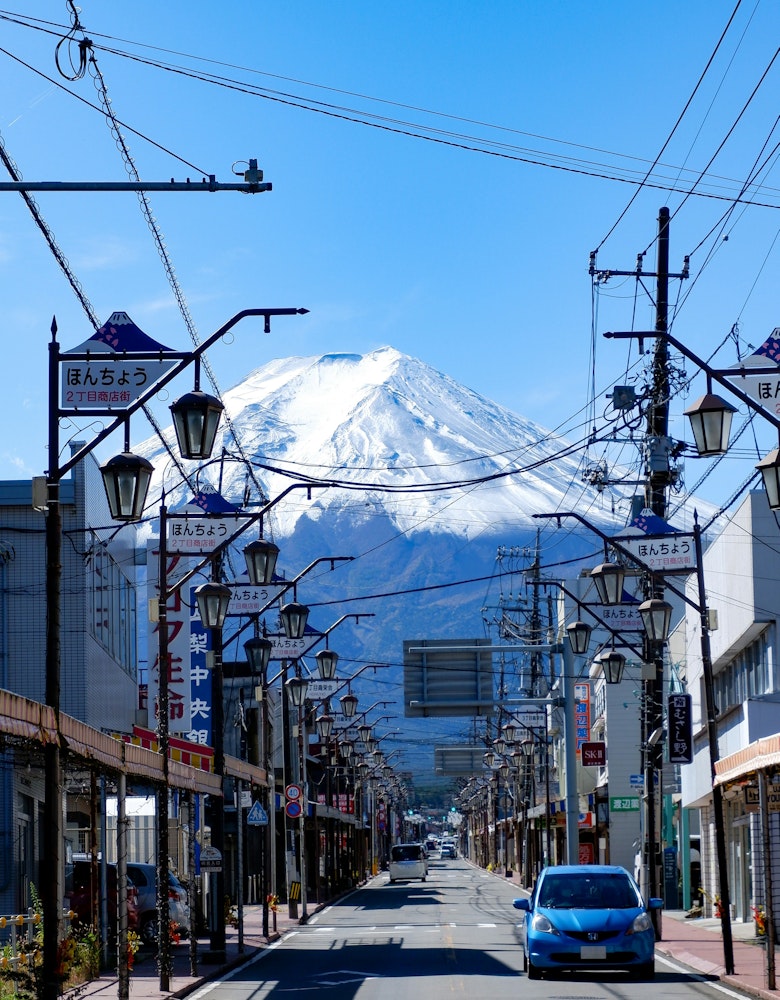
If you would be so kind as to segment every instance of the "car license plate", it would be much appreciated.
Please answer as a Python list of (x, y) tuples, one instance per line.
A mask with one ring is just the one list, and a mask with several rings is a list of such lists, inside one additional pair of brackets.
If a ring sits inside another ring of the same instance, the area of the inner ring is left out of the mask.
[(581, 948), (581, 960), (604, 961), (606, 960), (606, 946), (602, 945), (583, 945)]

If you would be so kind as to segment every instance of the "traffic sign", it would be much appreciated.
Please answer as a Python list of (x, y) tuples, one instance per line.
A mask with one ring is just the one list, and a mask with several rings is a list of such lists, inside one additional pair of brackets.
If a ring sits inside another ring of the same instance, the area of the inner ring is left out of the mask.
[(296, 800), (291, 800), (286, 803), (285, 810), (287, 816), (294, 819), (300, 817), (303, 811), (301, 803)]
[(200, 867), (202, 872), (218, 872), (222, 871), (222, 855), (220, 851), (212, 845), (206, 845), (201, 848), (200, 855)]
[(290, 784), (286, 786), (285, 793), (287, 800), (292, 801), (296, 801), (300, 799), (302, 795), (302, 786), (295, 784)]
[(255, 801), (249, 811), (246, 821), (248, 825), (267, 825), (269, 821), (267, 813), (259, 801)]

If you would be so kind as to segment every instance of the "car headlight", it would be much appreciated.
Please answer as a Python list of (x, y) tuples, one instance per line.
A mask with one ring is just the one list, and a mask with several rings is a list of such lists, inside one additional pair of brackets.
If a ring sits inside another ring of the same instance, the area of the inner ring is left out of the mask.
[(632, 934), (646, 931), (652, 928), (652, 923), (649, 914), (646, 912), (641, 912), (634, 920), (626, 932), (626, 934)]
[(541, 933), (550, 933), (555, 935), (559, 935), (559, 932), (545, 914), (538, 913), (532, 918), (531, 927), (534, 931)]

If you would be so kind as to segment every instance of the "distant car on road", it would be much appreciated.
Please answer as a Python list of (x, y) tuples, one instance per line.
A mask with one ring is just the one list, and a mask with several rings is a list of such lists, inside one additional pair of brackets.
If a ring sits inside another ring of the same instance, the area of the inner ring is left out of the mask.
[(646, 908), (634, 878), (623, 867), (599, 865), (549, 866), (541, 871), (530, 899), (514, 899), (513, 906), (524, 913), (520, 934), (524, 951), (523, 968), (529, 979), (540, 979), (543, 973), (557, 969), (597, 970), (618, 969), (629, 971), (638, 978), (650, 979), (654, 978), (654, 929), (648, 910), (661, 909), (662, 899), (650, 899)]
[(456, 850), (454, 844), (444, 842), (441, 847), (441, 858), (456, 858)]
[(409, 844), (395, 844), (391, 849), (389, 865), (389, 876), (391, 884), (399, 880), (419, 879), (426, 881), (428, 870), (428, 860), (425, 846), (421, 843), (411, 843)]

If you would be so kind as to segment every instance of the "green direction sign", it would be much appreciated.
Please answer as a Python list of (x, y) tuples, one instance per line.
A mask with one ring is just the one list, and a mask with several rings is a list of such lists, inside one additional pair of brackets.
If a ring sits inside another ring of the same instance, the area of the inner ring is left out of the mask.
[(616, 796), (610, 798), (610, 812), (617, 812), (638, 811), (640, 807), (640, 799), (636, 796)]

